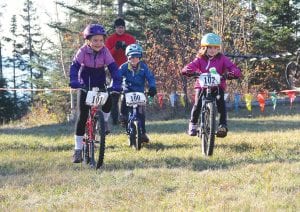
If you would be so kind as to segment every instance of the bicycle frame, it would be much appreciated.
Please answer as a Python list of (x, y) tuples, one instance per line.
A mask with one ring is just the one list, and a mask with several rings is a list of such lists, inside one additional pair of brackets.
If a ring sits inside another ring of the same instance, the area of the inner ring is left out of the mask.
[(141, 140), (142, 129), (140, 117), (139, 119), (138, 115), (138, 111), (139, 107), (145, 105), (146, 103), (146, 98), (144, 94), (145, 93), (135, 92), (131, 92), (129, 93), (125, 93), (126, 103), (127, 107), (129, 107), (131, 111), (128, 113), (129, 117), (128, 118), (127, 131), (129, 135), (130, 145), (131, 146), (135, 146), (136, 150), (140, 150), (142, 141)]
[[(201, 140), (202, 144), (202, 151), (203, 155), (207, 155), (209, 156), (213, 154), (214, 143), (215, 139), (216, 119), (216, 99), (219, 98), (219, 93), (220, 75), (211, 74), (206, 72), (203, 76), (199, 75), (199, 80), (202, 87), (207, 89), (199, 93), (198, 100), (199, 102), (201, 97), (202, 102), (200, 116), (200, 121), (198, 131), (198, 135)], [(217, 94), (215, 97), (212, 92), (212, 88), (217, 88)]]
[[(98, 92), (98, 88), (94, 88), (87, 93), (86, 104), (90, 106), (89, 114), (88, 118), (86, 122), (86, 132), (84, 140), (84, 147), (83, 156), (84, 160), (88, 165), (89, 163), (92, 168), (96, 167), (98, 170), (103, 163), (105, 148), (105, 139), (104, 118), (101, 109), (102, 105), (106, 102), (108, 97), (108, 93), (104, 92)], [(95, 158), (95, 145), (96, 139), (99, 139), (99, 152), (97, 164)], [(96, 138), (96, 134), (100, 133), (99, 134), (99, 138)]]

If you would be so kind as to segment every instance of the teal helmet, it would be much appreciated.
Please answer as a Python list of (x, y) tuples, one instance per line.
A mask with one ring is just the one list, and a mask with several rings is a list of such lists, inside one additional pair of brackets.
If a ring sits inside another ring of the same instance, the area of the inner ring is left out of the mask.
[(201, 41), (201, 45), (202, 47), (211, 46), (215, 46), (220, 47), (222, 42), (220, 36), (216, 35), (218, 34), (211, 33), (207, 33), (209, 34), (205, 34), (202, 38)]
[(130, 45), (126, 47), (125, 53), (128, 58), (132, 57), (136, 57), (141, 58), (142, 56), (143, 49), (142, 48), (139, 44), (130, 44)]

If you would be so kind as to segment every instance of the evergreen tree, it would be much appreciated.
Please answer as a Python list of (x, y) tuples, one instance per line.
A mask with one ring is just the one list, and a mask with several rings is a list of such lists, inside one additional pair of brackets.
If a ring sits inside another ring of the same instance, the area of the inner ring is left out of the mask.
[[(258, 11), (259, 18), (256, 26), (253, 30), (253, 43), (255, 52), (265, 56), (289, 52), (294, 52), (298, 47), (300, 41), (299, 37), (296, 37), (296, 33), (299, 29), (299, 16), (300, 10), (296, 6), (296, 1), (284, 0), (265, 0), (256, 2), (256, 7)], [(258, 85), (259, 88), (263, 88), (275, 90), (280, 90), (286, 87), (284, 69), (285, 71), (285, 66), (288, 62), (290, 58), (280, 58), (276, 60), (258, 61), (255, 65), (250, 82), (251, 84)]]
[[(38, 48), (43, 44), (41, 40), (41, 29), (37, 23), (36, 24), (37, 19), (36, 8), (34, 8), (33, 2), (30, 0), (26, 0), (24, 4), (23, 13), (22, 18), (24, 23), (22, 27), (23, 27), (23, 34), (20, 35), (23, 36), (25, 45), (22, 48), (22, 57), (29, 62), (23, 67), (29, 72), (30, 76), (29, 80), (30, 88), (32, 89), (37, 86), (34, 86), (34, 80), (43, 78), (43, 72), (40, 70), (34, 68), (34, 64), (39, 64), (39, 60), (40, 54), (39, 56)], [(31, 98), (33, 101), (33, 92), (31, 92)]]
[[(0, 79), (4, 78), (3, 77), (2, 61), (2, 39), (0, 35)], [(0, 6), (0, 34), (2, 31), (2, 23), (1, 19), (2, 20), (1, 18), (3, 14), (2, 12), (6, 5), (1, 3)]]

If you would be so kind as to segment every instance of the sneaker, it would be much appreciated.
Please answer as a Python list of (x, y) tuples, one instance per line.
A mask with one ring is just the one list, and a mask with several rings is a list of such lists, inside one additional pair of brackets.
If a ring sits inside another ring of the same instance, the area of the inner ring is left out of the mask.
[(74, 150), (73, 158), (72, 162), (75, 163), (81, 163), (82, 161), (82, 150)]
[(141, 141), (144, 143), (149, 143), (150, 139), (149, 141), (149, 138), (146, 133), (143, 133), (141, 136)]
[(226, 125), (224, 124), (220, 124), (217, 130), (216, 136), (219, 137), (223, 138), (227, 136), (228, 129)]
[(195, 124), (191, 122), (189, 124), (188, 134), (191, 136), (196, 136), (197, 134), (197, 124)]
[(105, 121), (104, 123), (105, 133), (106, 135), (110, 133), (109, 123)]

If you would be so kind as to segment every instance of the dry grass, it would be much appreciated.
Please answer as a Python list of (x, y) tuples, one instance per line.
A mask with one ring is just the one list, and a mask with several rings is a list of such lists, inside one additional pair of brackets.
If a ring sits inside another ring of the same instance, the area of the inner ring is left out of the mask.
[(154, 121), (148, 122), (148, 129), (152, 142), (138, 152), (127, 147), (127, 139), (120, 128), (115, 128), (113, 135), (108, 136), (105, 163), (104, 167), (99, 171), (92, 170), (87, 167), (70, 163), (73, 145), (73, 125), (47, 125), (25, 128), (0, 127), (0, 211), (72, 211), (76, 210), (85, 211), (225, 211), (300, 211), (300, 132), (299, 127), (300, 115), (296, 113), (275, 116), (258, 114), (249, 120), (245, 111), (241, 111), (240, 115), (229, 113), (230, 134), (224, 139), (217, 139), (217, 143), (214, 156), (209, 158), (201, 156), (200, 142), (197, 138), (188, 136), (183, 132), (186, 128), (186, 119), (180, 119), (165, 121)]

